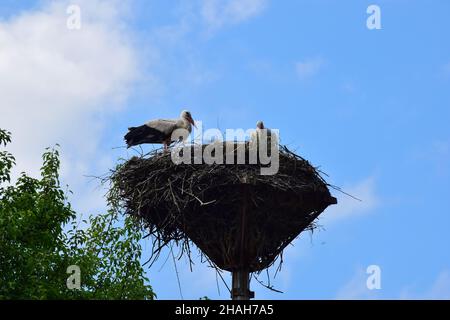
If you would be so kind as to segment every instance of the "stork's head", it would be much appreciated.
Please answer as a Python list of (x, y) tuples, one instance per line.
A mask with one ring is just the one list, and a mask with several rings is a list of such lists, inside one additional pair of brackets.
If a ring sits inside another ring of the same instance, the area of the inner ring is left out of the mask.
[(193, 119), (190, 112), (186, 110), (183, 110), (180, 115), (181, 118), (187, 121), (192, 124), (195, 128), (197, 128)]
[(259, 121), (256, 123), (256, 127), (259, 129), (264, 129), (264, 125), (263, 121)]

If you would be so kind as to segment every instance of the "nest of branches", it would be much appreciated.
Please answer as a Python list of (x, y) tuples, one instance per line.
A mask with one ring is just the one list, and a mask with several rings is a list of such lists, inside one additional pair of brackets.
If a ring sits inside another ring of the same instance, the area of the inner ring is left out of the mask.
[[(336, 199), (330, 195), (328, 185), (316, 169), (306, 160), (284, 147), (279, 148), (279, 172), (274, 175), (261, 175), (261, 164), (193, 164), (176, 164), (172, 159), (170, 153), (154, 152), (129, 159), (115, 170), (110, 177), (122, 200), (127, 213), (141, 219), (154, 239), (152, 259), (157, 259), (161, 249), (174, 241), (183, 248), (182, 253), (190, 254), (190, 244), (194, 243), (215, 266), (223, 270), (232, 271), (245, 269), (251, 272), (258, 272), (272, 265), (283, 249), (297, 237), (301, 232), (315, 227), (314, 220), (331, 204), (336, 204)], [(248, 143), (235, 143), (236, 148), (245, 148), (248, 157)], [(190, 147), (193, 159), (196, 148), (205, 149), (206, 145)]]

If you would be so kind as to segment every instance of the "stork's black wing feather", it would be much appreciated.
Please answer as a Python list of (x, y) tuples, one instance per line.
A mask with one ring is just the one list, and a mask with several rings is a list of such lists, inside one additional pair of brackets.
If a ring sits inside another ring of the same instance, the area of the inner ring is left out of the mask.
[(129, 149), (129, 147), (145, 143), (162, 143), (166, 139), (166, 135), (162, 132), (154, 128), (152, 128), (144, 124), (138, 127), (132, 127), (128, 128), (128, 132), (124, 137)]

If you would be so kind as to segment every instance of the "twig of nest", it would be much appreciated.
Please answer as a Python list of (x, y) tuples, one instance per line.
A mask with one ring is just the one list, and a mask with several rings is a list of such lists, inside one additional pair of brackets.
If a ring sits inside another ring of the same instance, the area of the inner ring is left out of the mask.
[[(260, 175), (261, 164), (177, 164), (173, 162), (170, 153), (153, 152), (137, 157), (133, 157), (119, 166), (110, 176), (113, 188), (118, 192), (127, 213), (143, 221), (153, 239), (152, 262), (156, 260), (164, 247), (174, 242), (182, 248), (181, 255), (186, 254), (190, 260), (191, 247), (192, 242), (204, 253), (214, 266), (229, 271), (244, 269), (250, 272), (258, 272), (272, 265), (282, 253), (284, 248), (290, 243), (303, 231), (315, 228), (314, 220), (331, 204), (336, 203), (336, 199), (331, 196), (326, 182), (315, 168), (306, 160), (292, 152), (286, 147), (279, 147), (279, 172), (274, 175)], [(248, 144), (236, 144), (237, 147), (243, 147), (248, 154)], [(204, 150), (206, 145), (190, 147)]]

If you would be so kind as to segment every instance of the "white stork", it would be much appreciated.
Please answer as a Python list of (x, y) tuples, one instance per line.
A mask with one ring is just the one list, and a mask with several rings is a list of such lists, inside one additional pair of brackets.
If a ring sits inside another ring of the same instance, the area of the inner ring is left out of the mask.
[[(172, 135), (175, 130), (180, 129), (186, 130), (190, 134), (192, 130), (192, 124), (195, 128), (195, 123), (189, 111), (185, 110), (181, 112), (179, 119), (163, 119), (153, 120), (141, 126), (128, 128), (128, 132), (124, 137), (128, 147), (146, 143), (163, 143), (165, 151), (168, 147), (174, 141)], [(184, 138), (185, 140), (187, 137), (187, 133)]]
[(256, 124), (256, 130), (252, 132), (251, 137), (251, 142), (256, 143), (256, 146), (259, 146), (259, 141), (264, 131), (266, 132), (267, 136), (267, 148), (269, 148), (270, 150), (272, 136), (277, 142), (276, 137), (277, 139), (275, 132), (273, 132), (268, 128), (265, 127), (263, 121), (259, 120)]

